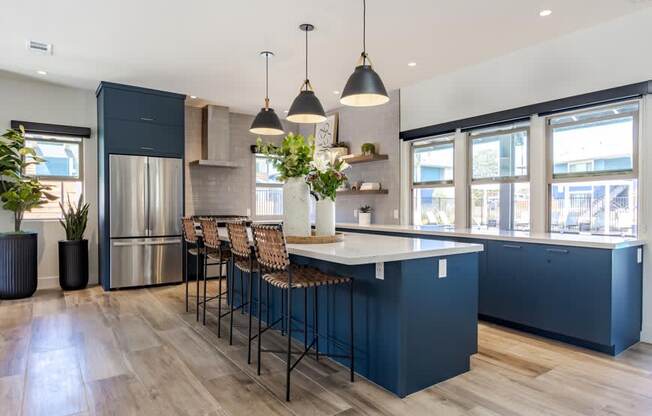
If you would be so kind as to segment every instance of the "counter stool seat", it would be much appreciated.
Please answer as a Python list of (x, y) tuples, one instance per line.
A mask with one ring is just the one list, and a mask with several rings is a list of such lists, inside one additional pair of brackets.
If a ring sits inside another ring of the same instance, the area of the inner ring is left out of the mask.
[(220, 249), (209, 249), (206, 253), (207, 257), (210, 259), (225, 262), (229, 260), (231, 256), (231, 251), (227, 248), (224, 248)]
[[(345, 284), (349, 283), (351, 279), (346, 277), (328, 274), (321, 271), (315, 268), (290, 264), (289, 268), (291, 269), (292, 277), (291, 288), (307, 288), (319, 286)], [(291, 286), (288, 283), (288, 271), (278, 271), (270, 273), (263, 274), (263, 280), (276, 287), (283, 289), (287, 289)]]
[(257, 261), (253, 258), (253, 271), (250, 265), (251, 262), (247, 259), (246, 259), (239, 257), (235, 258), (235, 267), (244, 272), (245, 273), (257, 273), (258, 269), (258, 265)]

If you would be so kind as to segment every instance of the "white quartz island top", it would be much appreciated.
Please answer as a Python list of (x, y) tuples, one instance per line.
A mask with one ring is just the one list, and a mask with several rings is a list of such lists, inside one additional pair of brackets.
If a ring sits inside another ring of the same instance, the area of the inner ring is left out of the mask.
[[(290, 254), (347, 265), (372, 264), (382, 262), (399, 261), (433, 257), (437, 257), (478, 252), (483, 251), (483, 245), (413, 238), (354, 233), (344, 233), (342, 242), (323, 244), (288, 244), (287, 249)], [(227, 239), (226, 229), (219, 229), (221, 239)]]
[(439, 227), (430, 225), (393, 225), (373, 224), (365, 226), (354, 223), (336, 223), (337, 228), (354, 230), (399, 233), (422, 235), (427, 235), (485, 239), (490, 240), (515, 241), (519, 242), (571, 246), (607, 249), (614, 249), (644, 245), (645, 241), (637, 239), (624, 237), (561, 233), (537, 233), (522, 231), (485, 230), (465, 228), (443, 229)]

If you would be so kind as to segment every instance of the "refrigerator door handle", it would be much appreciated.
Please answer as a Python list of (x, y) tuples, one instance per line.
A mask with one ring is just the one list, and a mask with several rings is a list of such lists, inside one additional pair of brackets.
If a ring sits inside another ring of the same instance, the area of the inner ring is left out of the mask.
[(130, 241), (128, 242), (114, 242), (111, 244), (115, 247), (123, 247), (134, 246), (143, 245), (142, 242), (136, 242)]
[(113, 242), (113, 247), (123, 247), (144, 246), (167, 245), (181, 244), (181, 240), (179, 237), (178, 239), (170, 240), (146, 241), (140, 241), (118, 242)]
[(144, 177), (144, 196), (145, 222), (146, 226), (145, 235), (150, 236), (151, 234), (150, 217), (150, 173), (149, 175), (150, 167), (150, 159), (148, 156), (145, 160)]

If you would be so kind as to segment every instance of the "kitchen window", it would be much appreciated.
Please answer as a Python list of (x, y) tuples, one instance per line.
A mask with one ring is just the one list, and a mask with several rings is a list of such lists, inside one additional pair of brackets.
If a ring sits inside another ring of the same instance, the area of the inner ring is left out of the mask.
[(529, 182), (528, 125), (522, 123), (487, 129), (480, 129), (469, 132), (470, 221), (471, 227), (481, 229), (530, 230), (530, 187)]
[(637, 156), (639, 102), (626, 102), (552, 116), (547, 119), (549, 206), (549, 228), (551, 232), (585, 233), (607, 235), (635, 236), (637, 232), (637, 173), (638, 169)]
[(279, 173), (274, 164), (274, 159), (268, 156), (256, 155), (255, 158), (255, 217), (277, 218), (281, 217), (283, 213), (283, 184), (279, 179)]
[(82, 194), (83, 182), (83, 139), (79, 137), (63, 136), (53, 136), (25, 133), (25, 146), (34, 149), (37, 155), (46, 161), (39, 164), (28, 166), (25, 174), (29, 176), (38, 177), (42, 184), (50, 186), (50, 193), (56, 196), (56, 199), (25, 213), (25, 219), (45, 220), (50, 219), (59, 219), (63, 216), (59, 205), (61, 201), (65, 207), (69, 201), (73, 204), (77, 203)]
[(454, 227), (455, 221), (454, 157), (454, 144), (452, 135), (444, 137), (432, 138), (413, 143), (411, 147), (411, 163), (412, 179), (411, 183), (412, 205), (412, 223), (418, 225), (436, 225), (446, 227)]

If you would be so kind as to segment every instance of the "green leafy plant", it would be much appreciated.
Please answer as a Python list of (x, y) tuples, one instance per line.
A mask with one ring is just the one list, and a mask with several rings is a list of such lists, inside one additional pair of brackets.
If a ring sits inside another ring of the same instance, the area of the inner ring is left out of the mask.
[(325, 199), (327, 198), (335, 201), (337, 189), (347, 180), (347, 176), (342, 172), (350, 166), (347, 163), (339, 159), (334, 161), (327, 161), (321, 158), (317, 158), (311, 162), (311, 171), (307, 176), (306, 181), (310, 186), (317, 198)]
[(280, 174), (279, 180), (284, 181), (289, 178), (305, 177), (310, 171), (310, 163), (313, 159), (314, 148), (314, 136), (309, 136), (306, 140), (303, 135), (290, 133), (283, 139), (282, 144), (278, 145), (267, 143), (263, 143), (261, 138), (258, 138), (256, 143), (257, 151), (269, 156), (274, 156), (274, 165)]
[(361, 150), (364, 155), (370, 155), (375, 154), (375, 145), (371, 143), (363, 143), (361, 147)]
[(37, 178), (26, 176), (25, 171), (29, 166), (41, 163), (45, 160), (37, 156), (34, 150), (25, 146), (25, 129), (21, 125), (18, 130), (14, 129), (7, 130), (0, 138), (0, 200), (4, 209), (14, 212), (14, 231), (19, 232), (25, 212), (57, 198), (48, 192), (51, 187), (41, 184)]
[(359, 210), (360, 213), (370, 213), (372, 212), (372, 208), (368, 205), (364, 205), (360, 207)]
[(68, 197), (68, 210), (66, 210), (63, 204), (59, 202), (64, 218), (59, 220), (60, 223), (65, 230), (67, 240), (78, 241), (82, 240), (87, 224), (88, 219), (89, 203), (83, 203), (83, 195), (81, 195), (76, 206), (72, 204)]

